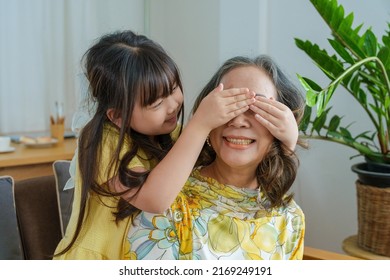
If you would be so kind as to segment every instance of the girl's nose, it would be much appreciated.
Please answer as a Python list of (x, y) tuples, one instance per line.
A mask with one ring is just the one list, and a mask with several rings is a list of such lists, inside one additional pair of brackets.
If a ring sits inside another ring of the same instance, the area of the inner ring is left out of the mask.
[(167, 97), (168, 107), (168, 113), (170, 114), (176, 111), (179, 105), (178, 101), (175, 99), (173, 95), (171, 95)]

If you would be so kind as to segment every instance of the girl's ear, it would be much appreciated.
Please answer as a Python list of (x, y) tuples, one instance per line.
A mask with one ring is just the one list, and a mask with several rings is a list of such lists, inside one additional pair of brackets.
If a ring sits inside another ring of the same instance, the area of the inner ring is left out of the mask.
[(122, 118), (121, 117), (117, 117), (117, 115), (115, 109), (111, 108), (106, 111), (106, 114), (109, 120), (114, 124), (119, 127), (121, 127), (122, 122)]

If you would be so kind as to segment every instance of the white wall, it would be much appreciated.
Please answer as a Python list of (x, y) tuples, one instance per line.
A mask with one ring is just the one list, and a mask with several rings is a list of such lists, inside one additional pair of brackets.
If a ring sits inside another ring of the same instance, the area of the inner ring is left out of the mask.
[[(185, 88), (187, 114), (191, 108), (192, 102), (201, 88), (225, 59), (235, 55), (256, 55), (262, 53), (271, 55), (287, 72), (297, 85), (296, 72), (309, 77), (325, 85), (327, 81), (306, 55), (295, 46), (294, 38), (308, 39), (328, 49), (327, 40), (330, 33), (327, 27), (308, 0), (248, 0), (244, 1), (224, 0), (200, 0), (196, 1), (184, 0), (148, 0), (150, 23), (148, 30), (150, 36), (162, 44), (174, 58), (182, 71)], [(299, 150), (301, 164), (299, 174), (293, 189), (297, 200), (305, 212), (307, 226), (306, 245), (342, 253), (341, 245), (344, 238), (357, 233), (357, 219), (355, 183), (356, 177), (350, 170), (351, 164), (357, 161), (348, 159), (355, 154), (353, 150), (334, 144), (310, 141), (310, 150)], [(383, 34), (390, 11), (390, 1), (382, 0), (361, 1), (349, 0), (340, 0), (348, 13), (354, 11), (356, 25), (365, 22), (364, 27), (373, 26), (374, 31)], [(346, 122), (350, 122), (359, 119), (359, 125), (356, 129), (361, 130), (361, 111), (354, 107), (352, 99), (342, 92), (335, 100), (334, 111), (341, 115), (347, 115)]]
[[(130, 28), (138, 32), (144, 32), (144, 0), (114, 0), (110, 1), (100, 0), (33, 0), (0, 0), (0, 134), (24, 133), (34, 131), (49, 131), (49, 117), (53, 112), (55, 101), (64, 102), (66, 118), (65, 123), (66, 127), (70, 127), (72, 116), (76, 108), (76, 97), (80, 88), (80, 60), (85, 51), (90, 47), (96, 38), (106, 33), (125, 28)], [(8, 104), (17, 104), (16, 108)]]
[(219, 63), (219, 54), (220, 50), (219, 39), (219, 6), (218, 1), (201, 0), (193, 1), (189, 1), (167, 0), (163, 1), (155, 0), (150, 0), (150, 22), (149, 37), (160, 43), (174, 59), (179, 66), (182, 76), (186, 108), (185, 106), (186, 113), (190, 112), (192, 102), (201, 88), (211, 76), (216, 67)]

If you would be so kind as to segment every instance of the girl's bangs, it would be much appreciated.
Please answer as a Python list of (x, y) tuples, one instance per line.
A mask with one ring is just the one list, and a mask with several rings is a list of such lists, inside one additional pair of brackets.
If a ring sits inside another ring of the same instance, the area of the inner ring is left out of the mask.
[(182, 87), (178, 70), (174, 64), (167, 62), (163, 64), (159, 64), (153, 63), (149, 65), (150, 67), (143, 72), (143, 77), (139, 78), (144, 81), (143, 87), (141, 84), (140, 86), (141, 107), (147, 106), (152, 104), (160, 98), (166, 97), (172, 94), (173, 91), (176, 86)]

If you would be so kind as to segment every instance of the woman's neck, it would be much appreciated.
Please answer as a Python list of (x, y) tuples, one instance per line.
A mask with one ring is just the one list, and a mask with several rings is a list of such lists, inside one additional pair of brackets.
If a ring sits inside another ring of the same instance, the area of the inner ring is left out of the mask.
[(255, 189), (258, 188), (258, 184), (256, 176), (256, 170), (252, 168), (244, 167), (246, 168), (239, 168), (235, 167), (233, 168), (223, 164), (219, 164), (215, 161), (209, 165), (202, 168), (200, 172), (203, 176), (212, 178), (219, 182), (219, 183), (231, 185), (241, 188)]

